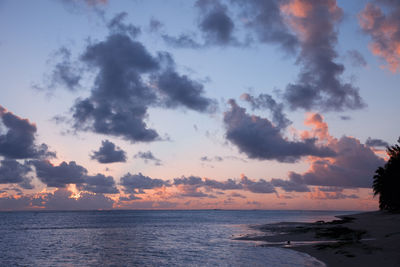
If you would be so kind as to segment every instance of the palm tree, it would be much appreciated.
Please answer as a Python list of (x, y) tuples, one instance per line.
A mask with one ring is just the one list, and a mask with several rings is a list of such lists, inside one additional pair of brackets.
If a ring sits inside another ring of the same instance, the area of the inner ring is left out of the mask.
[[(400, 145), (394, 145), (387, 148), (387, 153), (390, 158), (384, 166), (377, 169), (373, 178), (373, 186), (374, 196), (379, 195), (379, 207), (381, 210), (396, 211), (400, 211)], [(400, 144), (400, 137), (397, 142)]]

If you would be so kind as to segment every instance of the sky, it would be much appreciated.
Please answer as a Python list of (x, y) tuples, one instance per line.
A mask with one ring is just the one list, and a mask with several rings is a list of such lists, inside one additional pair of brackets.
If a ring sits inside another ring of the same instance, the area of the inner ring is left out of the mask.
[(376, 210), (379, 206), (371, 191), (373, 172), (387, 160), (385, 148), (396, 143), (400, 135), (399, 100), (400, 68), (400, 2), (392, 0), (189, 0), (117, 0), (0, 0), (0, 71), (1, 75), (0, 106), (0, 210), (178, 209)]

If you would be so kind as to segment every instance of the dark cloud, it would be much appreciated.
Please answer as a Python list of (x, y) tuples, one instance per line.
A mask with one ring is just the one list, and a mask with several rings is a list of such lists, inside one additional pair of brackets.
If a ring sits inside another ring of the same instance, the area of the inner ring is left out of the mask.
[(250, 180), (249, 178), (243, 175), (242, 175), (240, 184), (242, 185), (244, 189), (249, 191), (253, 193), (263, 193), (261, 194), (268, 193), (272, 193), (276, 192), (274, 186), (273, 187), (272, 183), (268, 182), (263, 179), (261, 179), (257, 181)]
[(72, 62), (71, 58), (71, 54), (70, 50), (65, 47), (61, 47), (54, 56), (59, 57), (59, 62), (55, 64), (53, 71), (50, 78), (50, 83), (46, 86), (51, 89), (55, 89), (57, 85), (63, 86), (69, 90), (74, 91), (81, 87), (80, 83), (82, 79), (81, 72), (82, 71), (75, 62)]
[(62, 188), (63, 189), (58, 189), (52, 194), (46, 194), (41, 196), (40, 201), (36, 200), (36, 202), (43, 202), (42, 206), (47, 210), (105, 210), (112, 209), (114, 202), (113, 200), (101, 194), (81, 193), (79, 198), (71, 198), (72, 192), (66, 189)]
[(149, 28), (150, 32), (157, 32), (164, 26), (162, 22), (155, 18), (151, 18), (149, 22)]
[(188, 185), (180, 185), (179, 187), (178, 185), (179, 191), (180, 192), (176, 196), (180, 198), (183, 197), (202, 198), (217, 198), (214, 195), (205, 193), (203, 191), (202, 192), (198, 186)]
[(239, 183), (237, 182), (232, 179), (228, 179), (225, 181), (218, 181), (206, 178), (203, 183), (203, 185), (209, 187), (213, 189), (224, 190), (230, 190), (241, 189), (244, 187)]
[(63, 188), (62, 189), (58, 189), (53, 193), (41, 193), (35, 196), (28, 196), (30, 195), (22, 196), (17, 198), (13, 196), (5, 197), (0, 198), (0, 210), (71, 210), (99, 210), (112, 209), (114, 202), (113, 200), (101, 194), (81, 193), (79, 198), (71, 198), (72, 192)]
[(241, 98), (246, 101), (250, 104), (253, 110), (260, 109), (265, 109), (269, 110), (272, 114), (272, 121), (275, 125), (277, 127), (281, 129), (284, 129), (292, 123), (286, 116), (286, 115), (283, 111), (284, 107), (282, 103), (277, 103), (271, 95), (265, 94), (261, 94), (257, 97), (255, 97), (249, 94), (246, 93), (241, 95)]
[(211, 162), (215, 161), (216, 162), (220, 162), (224, 160), (224, 158), (219, 156), (215, 156), (211, 158), (207, 156), (204, 156), (199, 159), (202, 161), (207, 162)]
[(199, 8), (200, 12), (200, 17), (198, 26), (203, 34), (206, 44), (225, 45), (231, 43), (235, 43), (236, 41), (233, 34), (235, 27), (233, 20), (229, 17), (227, 6), (223, 4), (217, 0), (198, 0), (195, 5)]
[(29, 120), (21, 118), (8, 111), (0, 105), (0, 117), (1, 121), (0, 126), (0, 155), (9, 158), (15, 159), (38, 158), (55, 157), (55, 153), (48, 151), (47, 144), (35, 145), (35, 136), (37, 129), (35, 124), (29, 122)]
[(346, 54), (350, 61), (353, 66), (357, 67), (361, 66), (363, 67), (367, 66), (367, 62), (366, 61), (362, 54), (356, 50), (348, 50)]
[(388, 147), (389, 145), (390, 144), (385, 141), (380, 139), (372, 139), (371, 137), (367, 137), (369, 138), (367, 139), (365, 144), (368, 146), (373, 147)]
[(79, 186), (78, 185), (79, 190), (89, 191), (90, 192), (95, 193), (114, 194), (119, 193), (119, 191), (116, 187), (116, 185), (113, 177), (109, 176), (106, 176), (102, 174), (98, 174), (94, 176), (86, 176), (84, 180), (84, 184)]
[(315, 138), (309, 138), (302, 141), (290, 141), (282, 137), (279, 128), (275, 127), (269, 120), (253, 115), (247, 114), (245, 109), (238, 106), (234, 100), (230, 100), (231, 109), (224, 114), (224, 121), (226, 129), (226, 138), (235, 145), (250, 158), (265, 160), (270, 160), (274, 159), (283, 162), (294, 162), (303, 156), (314, 155), (312, 156), (325, 157), (334, 156), (335, 154), (332, 150), (326, 147), (317, 147)]
[(105, 141), (102, 141), (102, 145), (97, 152), (95, 150), (91, 156), (91, 159), (96, 160), (100, 163), (107, 163), (122, 162), (126, 162), (126, 152), (122, 150), (113, 143), (107, 140), (103, 140)]
[(344, 136), (338, 140), (334, 140), (328, 145), (336, 152), (336, 156), (333, 161), (323, 160), (315, 160), (312, 164), (309, 171), (302, 174), (292, 172), (289, 176), (291, 180), (295, 180), (308, 185), (321, 186), (332, 186), (348, 188), (371, 188), (372, 184), (372, 178), (376, 169), (380, 166), (384, 164), (384, 160), (380, 158), (367, 146), (362, 144), (355, 138)]
[(131, 141), (152, 141), (158, 138), (156, 130), (148, 129), (144, 121), (147, 114), (147, 106), (151, 103), (155, 102), (156, 97), (153, 91), (148, 88), (143, 81), (140, 75), (158, 69), (158, 64), (156, 59), (152, 57), (141, 43), (132, 40), (129, 36), (122, 34), (112, 34), (104, 41), (89, 45), (80, 59), (89, 66), (98, 71), (94, 86), (91, 91), (90, 97), (76, 102), (73, 108), (73, 117), (75, 121), (75, 128), (85, 130), (89, 129), (95, 132), (123, 137)]
[(203, 181), (201, 177), (191, 176), (187, 177), (183, 176), (179, 178), (174, 178), (174, 185), (203, 185)]
[(168, 35), (169, 34), (164, 34), (163, 33), (162, 38), (166, 43), (168, 45), (175, 48), (187, 48), (196, 49), (204, 47), (204, 46), (196, 41), (194, 36), (187, 34), (181, 34), (177, 37)]
[(138, 158), (143, 159), (147, 164), (150, 160), (151, 161), (155, 164), (154, 165), (158, 166), (162, 165), (161, 160), (155, 157), (151, 151), (141, 152), (140, 150), (134, 157), (134, 158)]
[(289, 178), (289, 180), (277, 179), (271, 179), (271, 184), (276, 187), (279, 187), (286, 192), (309, 192), (310, 190), (306, 184), (305, 185), (301, 179), (295, 179), (299, 177), (292, 175)]
[(57, 166), (54, 165), (48, 161), (42, 160), (32, 160), (31, 163), (35, 166), (37, 176), (39, 179), (41, 181), (49, 187), (56, 187), (61, 188), (65, 187), (69, 184), (81, 184), (85, 182), (85, 178), (87, 171), (83, 166), (78, 165), (73, 161), (68, 163), (64, 162), (64, 161)]
[(216, 104), (214, 100), (204, 97), (204, 89), (202, 84), (198, 82), (191, 80), (188, 76), (184, 75), (180, 75), (174, 71), (166, 71), (159, 75), (156, 80), (158, 89), (167, 96), (166, 101), (166, 106), (171, 107), (183, 106), (196, 111), (203, 112), (213, 112)]
[(122, 202), (141, 199), (143, 198), (138, 197), (133, 194), (131, 194), (126, 197), (121, 197), (120, 195), (119, 199), (120, 203), (122, 200)]
[(186, 197), (207, 198), (217, 198), (213, 195), (204, 193), (199, 189), (204, 186), (204, 182), (200, 177), (192, 176), (187, 177), (183, 176), (179, 178), (174, 178), (174, 182), (173, 184), (179, 189), (179, 193), (176, 197)]
[(32, 189), (33, 187), (31, 183), (32, 178), (27, 176), (27, 174), (31, 171), (31, 167), (27, 164), (22, 164), (15, 160), (11, 159), (3, 159), (5, 160), (1, 160), (0, 171), (0, 184), (19, 184), (22, 188), (27, 189)]
[(141, 173), (136, 174), (132, 174), (128, 173), (127, 174), (123, 176), (120, 180), (121, 180), (120, 184), (122, 185), (124, 193), (131, 194), (143, 193), (145, 188), (146, 189), (150, 189), (159, 188), (165, 186), (169, 186), (169, 182), (163, 180), (142, 175)]
[(394, 72), (400, 71), (400, 53), (399, 49), (400, 43), (400, 5), (399, 1), (391, 0), (377, 0), (367, 4), (364, 10), (359, 15), (359, 20), (362, 30), (371, 37), (372, 41), (370, 46), (372, 53), (384, 59), (388, 65), (389, 69)]
[(245, 1), (239, 0), (232, 0), (230, 1), (240, 7), (240, 20), (244, 22), (246, 28), (255, 33), (259, 41), (263, 43), (277, 44), (278, 45), (288, 52), (293, 53), (297, 50), (299, 43), (298, 39), (287, 26), (279, 8), (281, 1), (271, 0), (249, 0)]
[(107, 24), (108, 29), (109, 29), (112, 34), (128, 34), (133, 38), (134, 38), (141, 33), (141, 32), (140, 28), (135, 26), (131, 24), (125, 24), (124, 21), (128, 14), (125, 12), (121, 12), (114, 16)]
[(337, 6), (335, 1), (303, 0), (305, 1), (290, 1), (286, 2), (281, 6), (281, 10), (287, 22), (298, 35), (301, 50), (297, 62), (301, 66), (301, 70), (297, 83), (293, 83), (288, 85), (284, 93), (284, 97), (292, 109), (302, 108), (308, 110), (316, 108), (327, 111), (339, 111), (347, 109), (358, 109), (364, 107), (365, 105), (359, 94), (359, 89), (348, 83), (343, 82), (340, 76), (342, 75), (345, 69), (343, 65), (335, 62), (338, 56), (334, 48), (337, 42), (338, 37), (337, 26), (341, 19), (342, 15), (342, 10)]
[(140, 30), (133, 25), (124, 23), (125, 13), (120, 13), (106, 23), (110, 33), (104, 41), (89, 41), (78, 61), (72, 65), (69, 61), (70, 53), (64, 49), (65, 58), (55, 66), (54, 76), (69, 88), (74, 88), (79, 82), (83, 75), (94, 73), (94, 82), (88, 97), (81, 99), (77, 99), (72, 108), (72, 120), (74, 129), (121, 137), (132, 142), (149, 142), (161, 139), (155, 129), (148, 128), (146, 122), (149, 107), (175, 108), (179, 106), (201, 112), (214, 112), (216, 101), (203, 96), (205, 92), (202, 84), (191, 79), (186, 75), (179, 74), (175, 69), (175, 64), (171, 55), (165, 52), (160, 52), (153, 56), (142, 43), (134, 39)]
[[(173, 184), (176, 186), (184, 185), (187, 192), (190, 188), (191, 193), (196, 193), (200, 192), (197, 188), (204, 187), (209, 189), (226, 190), (242, 190), (249, 191), (255, 193), (271, 193), (275, 192), (274, 186), (269, 182), (262, 179), (255, 181), (250, 179), (242, 174), (240, 181), (236, 181), (232, 179), (229, 179), (225, 181), (219, 181), (206, 178), (204, 179), (195, 176), (191, 176), (187, 177), (183, 176), (180, 178), (175, 178)], [(203, 193), (205, 195), (202, 197), (210, 196)]]

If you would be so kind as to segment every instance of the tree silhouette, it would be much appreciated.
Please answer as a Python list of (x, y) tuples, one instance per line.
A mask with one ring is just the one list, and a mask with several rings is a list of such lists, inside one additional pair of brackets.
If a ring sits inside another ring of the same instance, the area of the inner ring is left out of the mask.
[[(394, 145), (387, 148), (387, 153), (390, 158), (384, 166), (377, 169), (373, 178), (373, 186), (374, 196), (379, 195), (379, 207), (381, 210), (396, 211), (400, 211), (400, 146), (398, 145)], [(400, 144), (400, 136), (397, 142)]]

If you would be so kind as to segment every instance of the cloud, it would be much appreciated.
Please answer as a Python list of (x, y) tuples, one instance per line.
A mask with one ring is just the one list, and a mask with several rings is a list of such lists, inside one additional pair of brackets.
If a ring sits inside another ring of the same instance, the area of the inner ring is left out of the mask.
[(230, 194), (230, 197), (235, 198), (239, 198), (246, 199), (247, 197), (243, 195), (236, 192), (234, 192)]
[[(46, 210), (95, 210), (112, 209), (114, 202), (113, 200), (101, 194), (81, 193), (79, 198), (72, 198), (72, 192), (64, 188), (61, 188), (56, 190), (53, 194), (46, 194), (42, 196), (39, 200), (45, 204), (42, 204)], [(36, 202), (40, 202), (37, 199)]]
[(157, 32), (164, 26), (162, 22), (157, 19), (152, 17), (149, 22), (149, 31), (152, 32)]
[(385, 141), (380, 139), (372, 139), (371, 137), (367, 137), (369, 138), (367, 139), (365, 144), (368, 146), (373, 147), (388, 147), (389, 145), (390, 144)]
[(224, 121), (226, 129), (226, 138), (231, 142), (238, 147), (241, 152), (246, 154), (250, 158), (264, 160), (276, 160), (282, 162), (296, 162), (300, 157), (309, 155), (321, 157), (325, 157), (334, 156), (335, 153), (330, 149), (326, 147), (317, 147), (315, 138), (309, 138), (302, 141), (290, 141), (282, 137), (279, 128), (275, 127), (268, 119), (262, 118), (254, 115), (252, 116), (247, 114), (245, 109), (238, 106), (234, 100), (230, 100), (231, 109), (224, 114)]
[[(203, 179), (199, 177), (193, 176), (185, 177), (184, 175), (180, 178), (175, 178), (173, 184), (176, 186), (184, 186), (185, 191), (189, 191), (193, 193), (199, 193), (198, 188), (203, 187), (210, 189), (225, 190), (242, 190), (249, 191), (253, 193), (271, 193), (275, 192), (274, 186), (269, 182), (265, 181), (264, 179), (260, 179), (257, 181), (250, 179), (244, 175), (242, 175), (240, 180), (236, 181), (232, 179), (228, 179), (225, 181), (219, 181), (211, 179), (205, 178)], [(202, 197), (206, 197), (205, 193)]]
[(355, 87), (350, 83), (343, 82), (340, 76), (342, 75), (345, 69), (343, 64), (335, 62), (338, 56), (334, 48), (337, 42), (338, 37), (337, 26), (342, 17), (342, 11), (337, 5), (335, 0), (320, 1), (316, 0), (291, 0), (282, 2), (280, 10), (284, 19), (290, 27), (296, 34), (299, 41), (300, 49), (300, 53), (297, 59), (297, 63), (301, 66), (300, 74), (297, 82), (289, 84), (286, 88), (284, 93), (284, 97), (292, 110), (300, 108), (308, 110), (317, 108), (326, 111), (339, 111), (347, 109), (358, 109), (364, 107), (365, 105), (359, 94), (359, 89)]
[(156, 130), (148, 127), (146, 121), (148, 117), (148, 108), (153, 107), (173, 108), (182, 107), (201, 112), (215, 112), (216, 101), (204, 96), (205, 92), (203, 85), (199, 81), (192, 80), (189, 76), (180, 74), (176, 71), (174, 61), (171, 55), (165, 51), (152, 55), (142, 43), (136, 40), (135, 36), (139, 33), (139, 29), (134, 25), (123, 23), (127, 13), (120, 13), (106, 23), (110, 33), (104, 41), (89, 41), (78, 61), (72, 65), (68, 62), (69, 56), (56, 65), (54, 72), (67, 88), (73, 88), (84, 75), (94, 76), (89, 96), (85, 98), (78, 98), (71, 109), (73, 126), (75, 130), (87, 131), (114, 136), (121, 137), (132, 142), (149, 142), (161, 139)]
[(357, 199), (360, 197), (354, 194), (345, 194), (341, 192), (328, 192), (320, 190), (317, 187), (317, 189), (313, 191), (308, 193), (308, 197), (311, 199), (317, 199), (322, 200), (331, 199), (335, 200), (340, 199)]
[(62, 161), (57, 167), (48, 161), (44, 160), (33, 160), (29, 162), (35, 167), (37, 176), (39, 179), (41, 181), (49, 187), (54, 187), (63, 188), (70, 184), (81, 184), (85, 182), (85, 177), (87, 173), (87, 169), (82, 166), (78, 165), (73, 161), (70, 161), (69, 163)]
[(271, 184), (273, 183), (268, 182), (263, 179), (260, 179), (257, 181), (250, 180), (249, 178), (244, 175), (242, 175), (240, 184), (242, 185), (244, 189), (249, 191), (253, 193), (272, 193), (276, 192), (274, 186)]
[(27, 176), (28, 173), (32, 170), (30, 166), (27, 164), (22, 164), (17, 161), (13, 159), (4, 159), (0, 161), (1, 162), (0, 169), (0, 184), (19, 184), (22, 188), (27, 189), (32, 189), (34, 185), (31, 185), (31, 182), (32, 178)]
[(255, 97), (249, 94), (246, 93), (241, 95), (241, 99), (242, 99), (250, 103), (252, 110), (260, 109), (264, 109), (269, 110), (272, 114), (272, 121), (275, 125), (276, 127), (280, 129), (284, 129), (292, 123), (286, 116), (286, 115), (283, 111), (284, 107), (282, 103), (278, 103), (274, 100), (272, 96), (267, 94), (261, 94), (257, 97)]
[(361, 53), (356, 50), (348, 50), (346, 54), (353, 66), (357, 67), (361, 66), (363, 67), (367, 66), (367, 63), (365, 59)]
[(239, 183), (232, 179), (228, 179), (224, 181), (219, 181), (206, 178), (205, 178), (203, 182), (203, 185), (210, 188), (214, 189), (223, 190), (230, 190), (243, 189), (243, 186)]
[(102, 142), (102, 146), (100, 147), (98, 151), (94, 151), (92, 155), (91, 154), (91, 159), (96, 160), (100, 163), (107, 163), (122, 162), (126, 162), (126, 152), (122, 150), (113, 143), (107, 140), (103, 140)]
[(163, 33), (162, 38), (166, 44), (171, 46), (175, 48), (187, 48), (196, 49), (204, 47), (202, 44), (198, 43), (192, 35), (188, 34), (181, 34), (177, 37), (168, 35), (169, 34), (164, 34)]
[(171, 209), (176, 208), (178, 204), (173, 202), (163, 201), (133, 201), (135, 202), (127, 203), (120, 203), (120, 208), (125, 209)]
[(74, 127), (83, 130), (90, 130), (98, 133), (121, 136), (131, 141), (152, 141), (158, 138), (156, 130), (148, 129), (144, 121), (143, 121), (147, 115), (147, 106), (151, 103), (155, 101), (156, 97), (154, 93), (143, 81), (140, 75), (158, 69), (158, 64), (156, 59), (152, 57), (141, 43), (132, 40), (129, 36), (122, 34), (114, 34), (109, 36), (106, 40), (88, 46), (81, 58), (88, 66), (98, 71), (94, 86), (89, 97), (76, 102), (73, 108)]
[(217, 198), (213, 195), (204, 193), (199, 189), (205, 185), (201, 177), (191, 176), (187, 177), (183, 176), (179, 178), (174, 178), (174, 182), (173, 184), (178, 188), (179, 192), (180, 193), (176, 196), (179, 197), (184, 197), (213, 198)]
[(8, 111), (0, 105), (0, 150), (0, 155), (8, 158), (15, 159), (42, 158), (55, 157), (55, 153), (48, 151), (47, 144), (35, 145), (35, 135), (37, 130), (36, 125), (32, 123), (27, 119), (21, 118)]
[(94, 176), (86, 176), (84, 180), (85, 184), (78, 186), (79, 191), (80, 190), (87, 191), (94, 193), (110, 194), (114, 194), (119, 193), (119, 191), (116, 187), (116, 185), (113, 177), (109, 176), (106, 176), (102, 174), (98, 174)]
[(171, 108), (179, 106), (183, 106), (196, 111), (201, 112), (213, 112), (216, 104), (214, 100), (204, 97), (204, 89), (202, 84), (191, 79), (185, 75), (180, 75), (172, 70), (168, 70), (159, 75), (156, 79), (157, 86), (160, 91), (167, 96), (166, 101), (166, 105)]
[(128, 194), (133, 194), (144, 193), (143, 189), (150, 189), (159, 188), (163, 186), (169, 186), (169, 182), (161, 179), (153, 178), (146, 176), (142, 175), (142, 173), (134, 174), (127, 173), (127, 174), (123, 176), (120, 180), (121, 180), (120, 184), (122, 185), (123, 189), (124, 192)]
[(207, 156), (202, 156), (200, 159), (201, 161), (206, 162), (214, 162), (212, 161), (220, 162), (224, 160), (224, 158), (219, 156), (215, 156), (212, 158), (211, 158)]
[(83, 77), (80, 74), (82, 70), (77, 66), (76, 62), (72, 62), (71, 57), (71, 52), (67, 47), (62, 47), (55, 53), (55, 57), (59, 57), (59, 62), (55, 64), (53, 71), (51, 75), (49, 83), (47, 86), (50, 89), (55, 89), (59, 85), (64, 87), (71, 91), (74, 91), (81, 87), (80, 83)]
[(108, 29), (109, 29), (112, 34), (127, 34), (134, 38), (138, 35), (139, 35), (141, 31), (139, 27), (137, 27), (131, 24), (125, 24), (124, 21), (128, 14), (129, 13), (123, 12), (121, 12), (114, 16), (107, 24)]
[(305, 185), (301, 179), (299, 180), (301, 181), (298, 180), (296, 175), (293, 175), (289, 177), (289, 180), (277, 179), (271, 179), (271, 184), (276, 187), (279, 187), (286, 192), (309, 192), (310, 190), (306, 184)]
[[(374, 3), (367, 3), (363, 11), (359, 15), (359, 22), (362, 29), (365, 33), (371, 37), (372, 41), (370, 45), (373, 54), (382, 58), (386, 61), (388, 67), (392, 72), (396, 72), (400, 70), (400, 4), (398, 1), (388, 0), (379, 0)], [(387, 12), (383, 11), (387, 9)]]
[(233, 43), (237, 42), (233, 35), (235, 27), (234, 21), (229, 17), (227, 6), (223, 4), (217, 0), (198, 0), (195, 5), (200, 11), (200, 16), (198, 26), (202, 33), (205, 40), (206, 45), (224, 45)]
[(336, 157), (334, 162), (320, 161), (315, 161), (311, 167), (311, 170), (303, 174), (303, 178), (307, 184), (314, 185), (341, 186), (344, 187), (357, 187), (370, 188), (372, 183), (372, 177), (377, 167), (382, 165), (384, 163), (383, 159), (377, 157), (371, 149), (360, 143), (357, 139), (350, 137), (341, 137), (338, 141), (333, 143), (331, 146), (336, 151), (338, 156)]
[(151, 151), (142, 152), (140, 151), (133, 157), (135, 158), (139, 158), (144, 160), (146, 164), (149, 161), (153, 161), (154, 165), (158, 166), (162, 165), (161, 160), (157, 158), (153, 155)]
[(316, 136), (326, 142), (328, 147), (335, 152), (336, 156), (333, 158), (324, 159), (316, 158), (311, 158), (311, 167), (307, 172), (300, 174), (293, 172), (289, 173), (289, 178), (303, 184), (315, 186), (332, 186), (348, 188), (370, 188), (372, 184), (372, 178), (376, 169), (380, 166), (384, 164), (384, 160), (376, 155), (370, 147), (361, 143), (359, 140), (353, 137), (344, 136), (338, 139), (329, 135), (328, 128), (321, 115), (317, 114), (311, 114), (305, 122), (316, 124), (311, 133), (302, 136), (306, 137), (311, 136)]
[(0, 200), (0, 210), (76, 210), (95, 210), (112, 209), (114, 202), (113, 200), (101, 194), (83, 193), (80, 194), (79, 198), (72, 198), (72, 192), (64, 188), (60, 188), (53, 193), (40, 193), (36, 195), (28, 195), (16, 197), (15, 196), (1, 197)]
[(6, 197), (0, 197), (0, 210), (5, 211), (24, 210), (26, 210), (30, 208), (31, 198), (28, 196), (17, 197), (15, 196), (8, 196)]
[(298, 38), (295, 36), (287, 26), (279, 8), (280, 1), (272, 0), (250, 0), (246, 1), (236, 0), (230, 0), (235, 4), (240, 7), (241, 12), (240, 16), (240, 20), (244, 21), (245, 27), (254, 33), (255, 33), (261, 43), (276, 44), (283, 48), (286, 52), (293, 53), (296, 51), (299, 44)]

